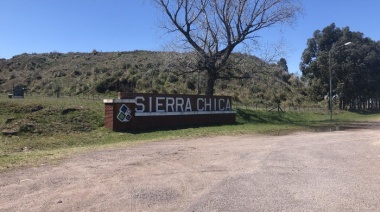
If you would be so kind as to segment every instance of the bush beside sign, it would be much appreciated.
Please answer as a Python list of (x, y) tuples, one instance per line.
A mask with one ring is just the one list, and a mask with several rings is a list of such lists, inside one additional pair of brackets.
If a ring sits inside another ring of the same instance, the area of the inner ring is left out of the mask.
[(232, 110), (231, 97), (227, 96), (213, 96), (191, 95), (152, 94), (132, 94), (120, 93), (117, 99), (104, 99), (105, 109), (105, 127), (117, 131), (122, 131), (148, 129), (171, 127), (188, 126), (194, 126), (220, 124), (231, 124), (235, 123), (235, 118), (236, 112)]

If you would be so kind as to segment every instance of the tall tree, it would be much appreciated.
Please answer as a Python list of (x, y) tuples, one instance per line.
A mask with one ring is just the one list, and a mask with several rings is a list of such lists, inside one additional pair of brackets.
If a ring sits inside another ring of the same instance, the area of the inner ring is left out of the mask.
[(302, 9), (298, 0), (151, 0), (165, 13), (168, 20), (165, 27), (169, 32), (178, 32), (184, 39), (186, 47), (190, 47), (197, 55), (197, 64), (194, 71), (205, 71), (207, 74), (207, 86), (205, 92), (206, 95), (213, 95), (215, 80), (223, 78), (244, 77), (238, 76), (225, 75), (229, 68), (229, 59), (231, 54), (238, 45), (244, 43), (255, 42), (258, 36), (257, 32), (263, 29), (277, 24), (293, 22)]
[[(333, 94), (338, 94), (340, 97), (340, 108), (344, 108), (348, 105), (354, 109), (361, 109), (368, 106), (367, 102), (379, 101), (380, 61), (380, 47), (379, 42), (376, 42), (369, 38), (364, 36), (362, 32), (353, 32), (347, 27), (340, 29), (334, 23), (321, 30), (316, 30), (311, 38), (307, 42), (307, 46), (302, 55), (302, 60), (300, 67), (304, 78), (309, 82), (311, 98), (315, 100), (320, 100), (329, 92), (330, 64), (332, 72), (332, 86)], [(343, 46), (348, 42), (352, 42), (351, 46)]]

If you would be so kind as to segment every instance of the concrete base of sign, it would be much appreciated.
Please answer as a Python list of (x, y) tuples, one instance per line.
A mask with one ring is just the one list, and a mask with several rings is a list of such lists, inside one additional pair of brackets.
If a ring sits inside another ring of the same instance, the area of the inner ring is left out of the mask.
[(218, 125), (225, 124), (234, 124), (235, 120), (236, 112), (231, 109), (231, 97), (225, 96), (180, 95), (160, 94), (131, 94), (119, 93), (118, 99), (105, 99), (105, 127), (117, 131), (142, 130), (148, 129), (169, 128), (188, 126)]

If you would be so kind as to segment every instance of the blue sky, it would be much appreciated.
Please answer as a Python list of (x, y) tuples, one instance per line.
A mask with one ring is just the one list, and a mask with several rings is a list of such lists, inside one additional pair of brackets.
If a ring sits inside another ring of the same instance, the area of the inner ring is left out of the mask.
[[(0, 58), (8, 59), (15, 55), (24, 53), (73, 52), (90, 52), (95, 49), (99, 51), (123, 51), (144, 50), (161, 51), (166, 43), (164, 39), (169, 36), (159, 28), (161, 13), (146, 0), (0, 0), (0, 19), (1, 23), (0, 40)], [(352, 31), (358, 31), (376, 41), (380, 41), (380, 15), (380, 0), (374, 0), (360, 1), (356, 0), (302, 0), (305, 11), (298, 19), (293, 27), (285, 26), (264, 30), (260, 34), (260, 43), (264, 47), (274, 45), (281, 39), (285, 41), (285, 53), (283, 57), (287, 60), (290, 72), (299, 73), (298, 67), (302, 52), (306, 47), (306, 40), (312, 37), (313, 32), (318, 29), (322, 29), (334, 22), (340, 28), (349, 26)], [(251, 52), (260, 57), (263, 52)]]

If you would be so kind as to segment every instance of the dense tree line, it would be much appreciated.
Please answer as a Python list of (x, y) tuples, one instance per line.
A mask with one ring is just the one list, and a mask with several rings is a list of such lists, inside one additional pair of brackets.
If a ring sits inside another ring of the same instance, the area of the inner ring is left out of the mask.
[[(315, 101), (320, 101), (325, 96), (329, 96), (329, 91), (330, 69), (331, 68), (332, 89), (335, 103), (339, 105), (339, 109), (380, 109), (380, 42), (364, 36), (362, 32), (354, 32), (350, 31), (349, 27), (337, 28), (334, 23), (321, 30), (316, 30), (311, 38), (307, 42), (307, 46), (302, 55), (302, 60), (300, 67), (304, 79), (307, 83), (309, 96)], [(346, 45), (350, 42), (351, 45)]]

